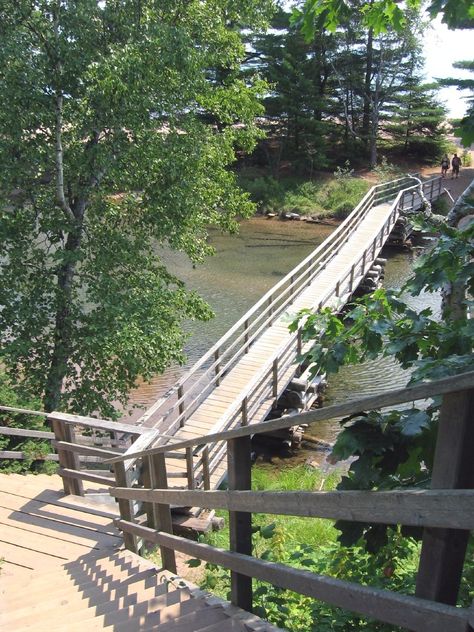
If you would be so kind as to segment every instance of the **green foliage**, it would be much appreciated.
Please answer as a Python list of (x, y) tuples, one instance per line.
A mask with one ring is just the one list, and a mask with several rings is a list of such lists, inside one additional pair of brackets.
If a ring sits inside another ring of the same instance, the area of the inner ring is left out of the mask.
[[(335, 373), (343, 364), (355, 364), (381, 356), (395, 357), (402, 368), (411, 370), (410, 383), (442, 377), (474, 369), (472, 342), (474, 338), (474, 324), (468, 315), (473, 288), (473, 228), (461, 232), (447, 226), (438, 226), (441, 234), (437, 244), (416, 261), (413, 275), (399, 292), (379, 290), (355, 303), (341, 318), (327, 309), (316, 315), (307, 312), (300, 317), (305, 319), (303, 339), (317, 341), (305, 358), (322, 372)], [(333, 456), (336, 461), (355, 457), (338, 487), (342, 489), (387, 489), (429, 485), (438, 417), (438, 401), (422, 410), (414, 407), (403, 410), (378, 412), (374, 411), (341, 421), (343, 428), (334, 447)], [(438, 292), (454, 285), (468, 290), (458, 303), (445, 305), (442, 319), (433, 317), (429, 308), (417, 312), (409, 307), (403, 299), (406, 294), (418, 295), (422, 292)], [(363, 536), (368, 551), (375, 551), (387, 542), (387, 525), (350, 524), (340, 522), (336, 525), (341, 531), (340, 541), (347, 545), (356, 544)], [(426, 220), (420, 220), (419, 227), (426, 227)]]
[(12, 380), (21, 383), (43, 400), (44, 409), (60, 408), (84, 414), (115, 415), (114, 402), (126, 403), (128, 393), (140, 377), (146, 380), (174, 362), (183, 362), (183, 320), (211, 318), (210, 307), (167, 271), (157, 254), (160, 246), (181, 250), (197, 263), (212, 251), (207, 242), (209, 226), (232, 231), (237, 227), (236, 217), (247, 216), (255, 210), (247, 195), (239, 190), (229, 166), (236, 160), (236, 150), (249, 152), (260, 135), (254, 118), (261, 110), (258, 100), (267, 88), (258, 77), (240, 78), (240, 64), (245, 52), (238, 29), (264, 27), (272, 2), (191, 1), (179, 9), (173, 2), (117, 2), (111, 0), (68, 3), (46, 0), (38, 5), (25, 1), (0, 1), (0, 95), (3, 106), (0, 115), (0, 240), (2, 244), (0, 329), (2, 333), (0, 359)]
[[(58, 464), (50, 461), (44, 461), (42, 457), (52, 452), (50, 442), (43, 440), (24, 437), (19, 437), (4, 435), (0, 435), (0, 450), (23, 452), (25, 458), (20, 460), (10, 459), (0, 459), (0, 470), (6, 472), (22, 473), (26, 472), (45, 473), (55, 473)], [(0, 371), (0, 401), (2, 405), (17, 408), (26, 408), (32, 410), (37, 410), (41, 408), (38, 398), (33, 397), (20, 388), (15, 388), (5, 374)], [(45, 422), (45, 418), (40, 416), (0, 411), (0, 426), (34, 430), (50, 431), (49, 427)]]
[(470, 150), (468, 149), (464, 149), (461, 156), (462, 164), (464, 167), (468, 167), (472, 166), (472, 155)]
[(241, 184), (250, 194), (252, 199), (262, 212), (275, 212), (279, 213), (294, 212), (306, 216), (312, 216), (320, 218), (331, 217), (343, 219), (353, 210), (369, 187), (367, 181), (352, 176), (352, 170), (346, 171), (340, 170), (335, 172), (334, 178), (323, 182), (311, 181), (301, 181), (289, 178), (279, 180), (269, 177), (250, 179), (241, 179)]
[[(347, 0), (306, 0), (302, 11), (294, 10), (294, 20), (301, 24), (302, 31), (309, 40), (314, 36), (315, 29), (326, 28), (332, 32), (347, 18), (353, 8), (351, 3)], [(410, 9), (422, 7), (421, 0), (410, 0), (403, 9), (393, 0), (379, 0), (375, 2), (363, 2), (359, 10), (363, 15), (366, 26), (373, 29), (376, 34), (386, 31), (389, 27), (399, 31), (406, 25), (407, 19), (406, 14)], [(441, 13), (444, 21), (450, 28), (472, 28), (474, 24), (474, 8), (469, 0), (432, 0), (427, 8), (432, 18)]]

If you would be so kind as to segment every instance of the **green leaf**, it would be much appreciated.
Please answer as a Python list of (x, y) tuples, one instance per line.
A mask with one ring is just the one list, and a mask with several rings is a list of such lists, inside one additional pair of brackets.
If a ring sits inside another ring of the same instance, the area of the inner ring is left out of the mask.
[(261, 528), (260, 531), (261, 536), (265, 539), (270, 539), (275, 535), (276, 523), (272, 523)]
[(199, 559), (194, 558), (186, 561), (185, 563), (191, 568), (199, 567), (201, 565), (202, 561)]

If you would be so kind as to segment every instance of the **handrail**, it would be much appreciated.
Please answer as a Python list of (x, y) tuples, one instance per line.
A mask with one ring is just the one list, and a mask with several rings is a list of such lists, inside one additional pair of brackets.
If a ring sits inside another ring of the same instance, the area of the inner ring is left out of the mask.
[[(281, 428), (295, 422), (298, 416), (220, 433), (218, 439), (226, 442), (228, 454), (229, 489), (224, 491), (168, 489), (164, 454), (156, 453), (147, 459), (151, 483), (138, 488), (125, 485), (117, 478), (117, 486), (109, 489), (111, 495), (117, 499), (121, 508), (120, 518), (114, 522), (128, 541), (127, 549), (136, 550), (139, 540), (159, 545), (167, 569), (175, 573), (175, 551), (230, 569), (230, 602), (250, 612), (253, 606), (253, 580), (259, 580), (380, 621), (419, 632), (429, 629), (433, 632), (465, 632), (472, 621), (472, 609), (456, 607), (470, 531), (474, 528), (474, 487), (472, 479), (472, 452), (474, 448), (472, 417), (474, 410), (474, 370), (467, 373), (377, 395), (301, 415), (300, 419), (315, 421), (331, 416), (384, 408), (395, 404), (441, 395), (441, 402), (434, 455), (431, 465), (431, 489), (308, 491), (251, 491), (251, 446), (248, 433), (266, 431), (270, 426)], [(423, 527), (423, 539), (416, 580), (415, 596), (401, 594), (393, 590), (383, 590), (320, 574), (308, 569), (296, 568), (290, 563), (270, 562), (254, 556), (252, 537), (252, 513), (257, 512), (266, 515), (286, 515), (364, 523), (405, 525)], [(228, 510), (229, 546), (227, 550), (172, 535), (171, 504)], [(133, 502), (144, 502), (151, 522), (146, 526), (133, 520), (130, 509)], [(208, 436), (195, 439), (208, 442), (217, 438)]]
[[(305, 423), (312, 423), (332, 418), (339, 418), (367, 410), (382, 408), (410, 401), (429, 398), (438, 395), (460, 391), (474, 386), (474, 371), (439, 379), (434, 381), (390, 391), (381, 394), (369, 396), (348, 402), (338, 404), (288, 417), (280, 418), (260, 423), (258, 425), (242, 426), (234, 429), (185, 440), (172, 444), (173, 450), (243, 437), (278, 430)], [(170, 444), (130, 453), (126, 457), (122, 456), (109, 459), (105, 462), (110, 464), (120, 462), (125, 460), (163, 453), (169, 450)]]

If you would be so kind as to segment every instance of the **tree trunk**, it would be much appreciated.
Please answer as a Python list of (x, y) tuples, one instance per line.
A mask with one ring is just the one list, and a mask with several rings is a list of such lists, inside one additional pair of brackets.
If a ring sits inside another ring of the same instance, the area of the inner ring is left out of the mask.
[(71, 350), (72, 324), (71, 317), (72, 313), (73, 283), (77, 265), (77, 255), (80, 249), (82, 238), (82, 230), (80, 226), (69, 233), (64, 251), (66, 256), (65, 261), (59, 268), (57, 285), (58, 297), (54, 329), (54, 342), (45, 389), (43, 402), (45, 411), (50, 412), (58, 408), (64, 379), (67, 372), (67, 365)]
[(364, 84), (363, 106), (362, 137), (366, 146), (369, 144), (370, 128), (371, 104), (371, 85), (373, 69), (373, 28), (369, 29), (366, 48), (366, 64)]

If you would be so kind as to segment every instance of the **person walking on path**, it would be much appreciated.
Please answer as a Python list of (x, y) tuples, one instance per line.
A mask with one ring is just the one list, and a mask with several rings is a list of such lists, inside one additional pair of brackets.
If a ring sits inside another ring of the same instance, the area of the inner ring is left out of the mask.
[(459, 176), (459, 172), (461, 164), (461, 160), (457, 155), (455, 153), (451, 162), (452, 170), (452, 179), (456, 177), (457, 179)]
[(447, 174), (449, 167), (449, 159), (447, 154), (445, 154), (442, 159), (441, 162), (442, 177), (445, 177)]

